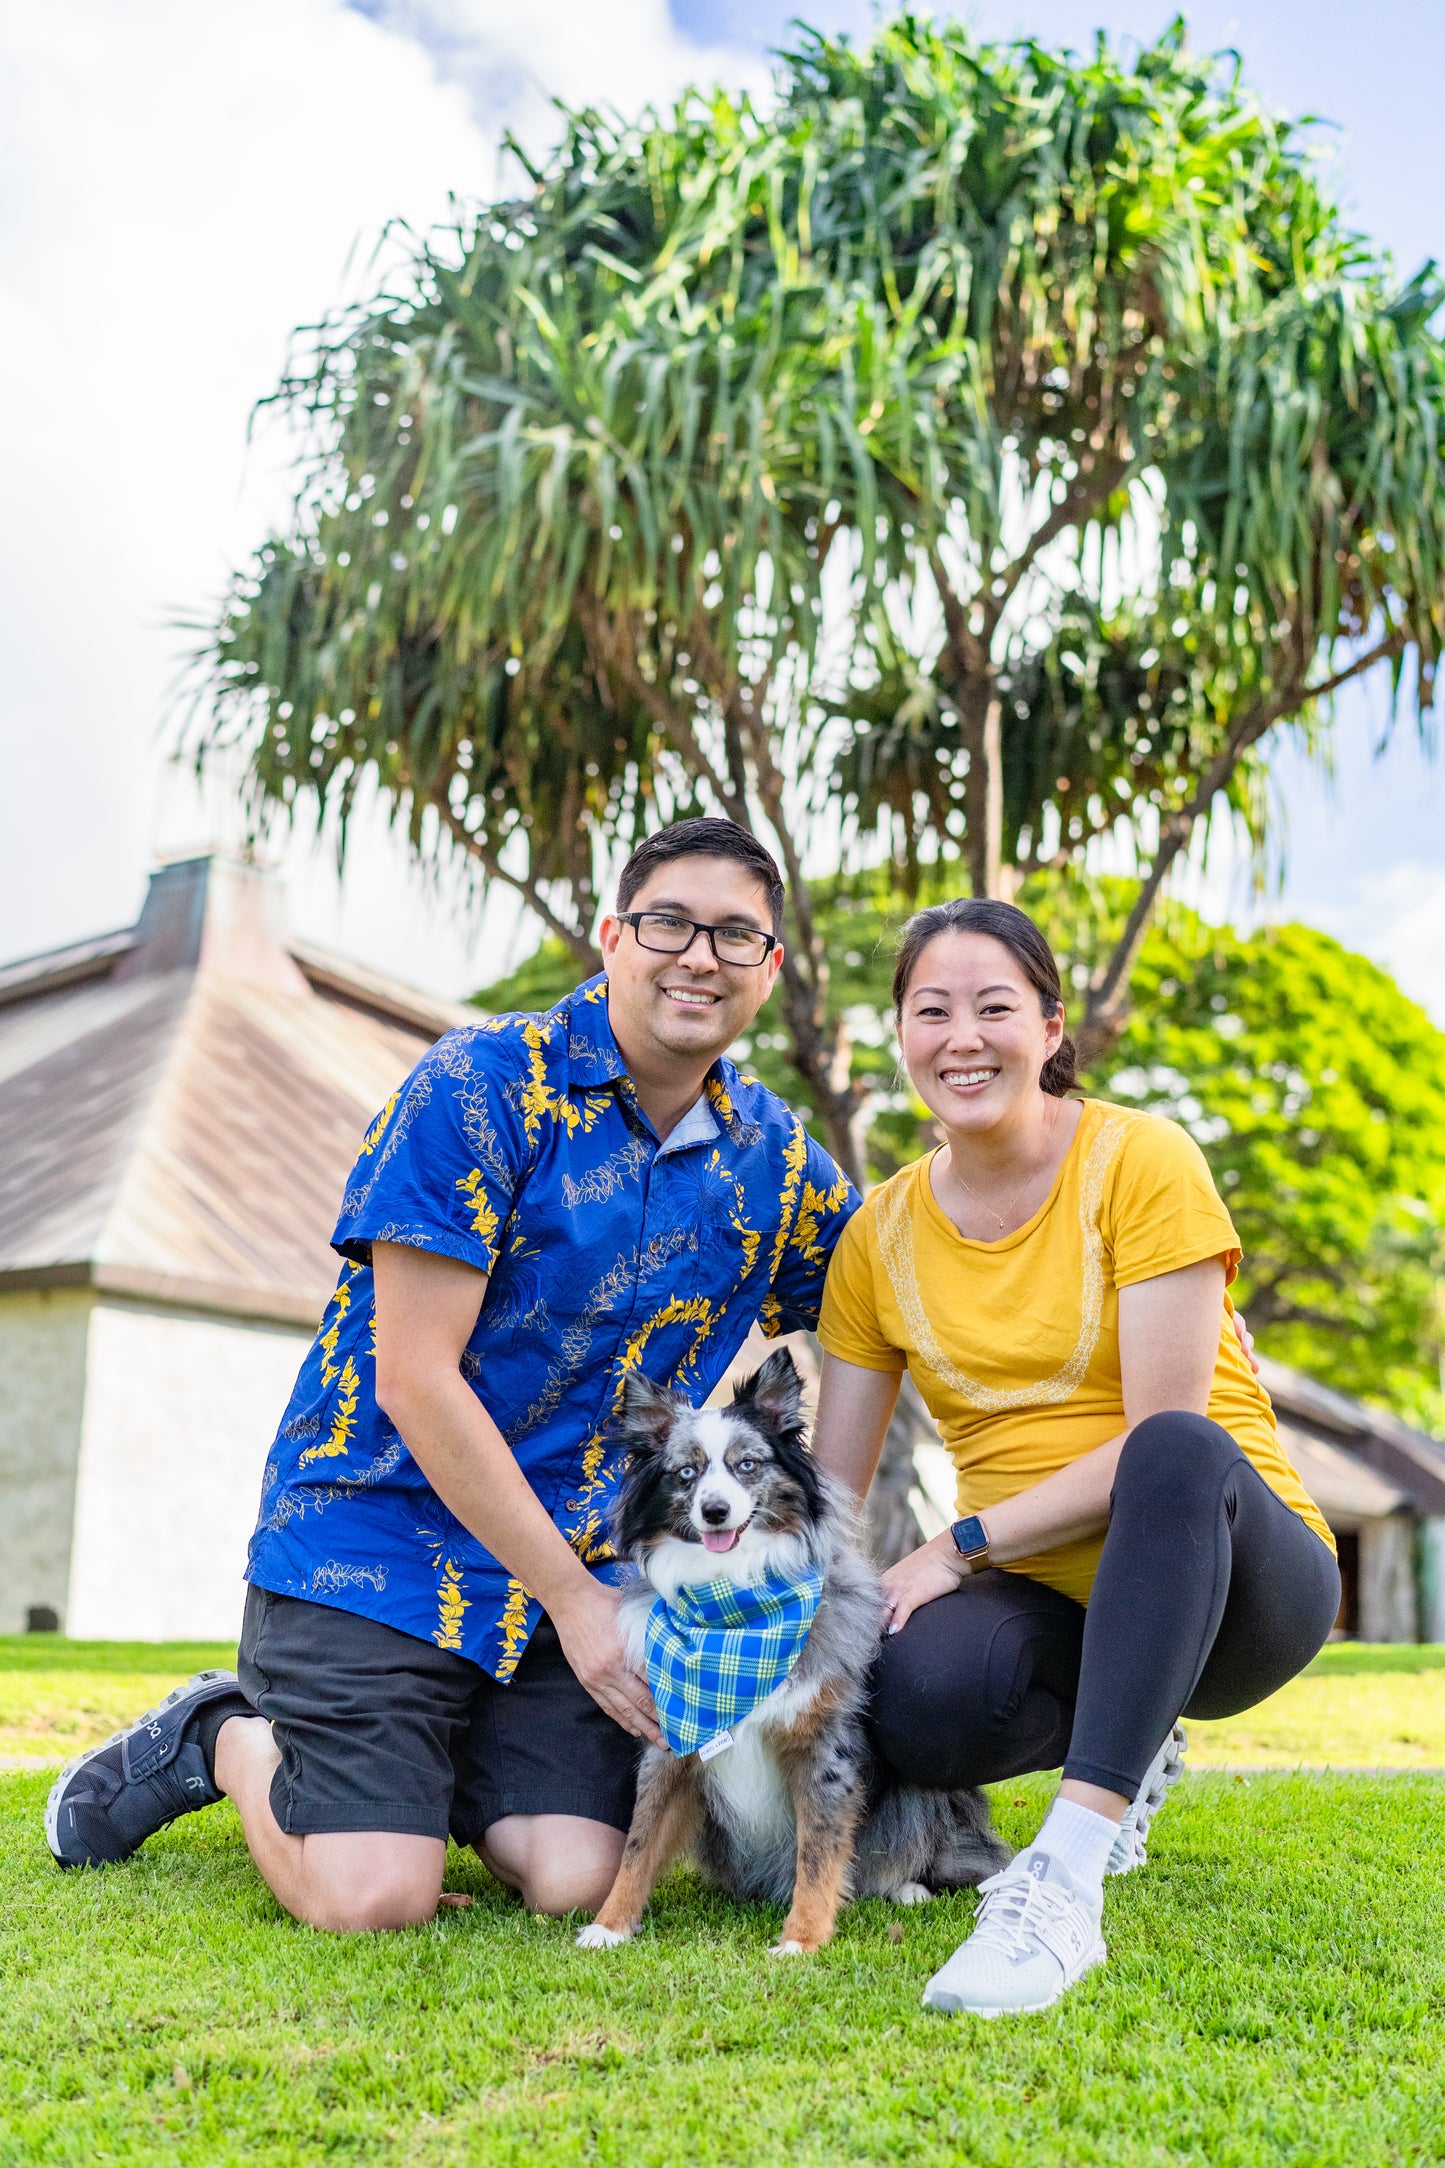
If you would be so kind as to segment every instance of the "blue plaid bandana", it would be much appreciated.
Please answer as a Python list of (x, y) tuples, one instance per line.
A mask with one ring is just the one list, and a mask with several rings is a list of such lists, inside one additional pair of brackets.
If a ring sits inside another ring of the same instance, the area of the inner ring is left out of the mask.
[(681, 1589), (674, 1603), (658, 1596), (644, 1628), (647, 1674), (666, 1743), (680, 1757), (707, 1746), (748, 1715), (789, 1676), (804, 1647), (821, 1596), (822, 1568), (794, 1580), (772, 1578), (760, 1584), (740, 1587), (727, 1579)]

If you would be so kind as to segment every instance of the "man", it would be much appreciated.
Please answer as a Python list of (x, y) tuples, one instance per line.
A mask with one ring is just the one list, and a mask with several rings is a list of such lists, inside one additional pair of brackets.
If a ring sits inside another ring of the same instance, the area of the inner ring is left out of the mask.
[(597, 1908), (612, 1883), (630, 1816), (639, 1739), (659, 1739), (650, 1695), (620, 1647), (608, 1513), (621, 1465), (609, 1428), (624, 1377), (635, 1368), (699, 1401), (722, 1379), (753, 1322), (771, 1334), (815, 1323), (828, 1259), (857, 1194), (781, 1100), (722, 1058), (766, 1002), (781, 963), (782, 882), (770, 854), (733, 822), (701, 818), (662, 830), (632, 855), (599, 936), (606, 970), (547, 1015), (500, 1017), (446, 1035), (418, 1066), (365, 1138), (332, 1241), (346, 1263), (271, 1450), (251, 1553), (238, 1673), (201, 1674), (140, 1723), (69, 1767), (51, 1794), (46, 1833), (62, 1866), (119, 1861), (178, 1814), (230, 1796), (259, 1871), (290, 1914), (333, 1931), (396, 1928), (429, 1918), (438, 1904), (449, 1831), (542, 1913)]

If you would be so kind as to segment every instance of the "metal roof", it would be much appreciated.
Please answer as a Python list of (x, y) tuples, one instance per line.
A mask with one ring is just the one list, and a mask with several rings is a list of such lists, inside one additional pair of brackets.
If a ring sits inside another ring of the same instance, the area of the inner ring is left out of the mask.
[(257, 869), (206, 856), (158, 871), (136, 928), (0, 968), (0, 1290), (69, 1284), (291, 1324), (314, 1323), (334, 1283), (336, 1262), (328, 1241), (338, 1201), (367, 1122), (437, 1035), (477, 1014), (289, 939), (279, 884)]
[(1347, 1528), (1409, 1509), (1411, 1502), (1404, 1491), (1384, 1478), (1351, 1451), (1308, 1435), (1276, 1415), (1279, 1441), (1313, 1499), (1333, 1529)]
[[(1268, 1357), (1260, 1357), (1260, 1373), (1283, 1431), (1287, 1425), (1292, 1433), (1344, 1451), (1396, 1489), (1402, 1502), (1421, 1515), (1445, 1515), (1445, 1444), (1403, 1422), (1397, 1415), (1346, 1396)], [(1300, 1464), (1308, 1488), (1313, 1486)]]

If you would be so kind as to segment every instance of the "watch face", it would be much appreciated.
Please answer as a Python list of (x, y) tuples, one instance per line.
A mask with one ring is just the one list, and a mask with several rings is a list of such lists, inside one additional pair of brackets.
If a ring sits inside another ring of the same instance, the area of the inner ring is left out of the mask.
[(951, 1533), (956, 1549), (965, 1558), (987, 1553), (988, 1539), (979, 1516), (967, 1516), (952, 1524)]

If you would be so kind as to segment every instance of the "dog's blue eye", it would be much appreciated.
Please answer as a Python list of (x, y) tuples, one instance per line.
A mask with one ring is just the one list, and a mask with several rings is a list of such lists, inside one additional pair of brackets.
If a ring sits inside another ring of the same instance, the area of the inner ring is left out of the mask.
[(736, 1472), (741, 1475), (749, 1475), (757, 1470), (759, 1463), (755, 1458), (746, 1458), (739, 1461), (736, 1465)]
[(678, 1470), (678, 1480), (684, 1483), (690, 1483), (696, 1480), (698, 1472), (696, 1468), (690, 1466)]

